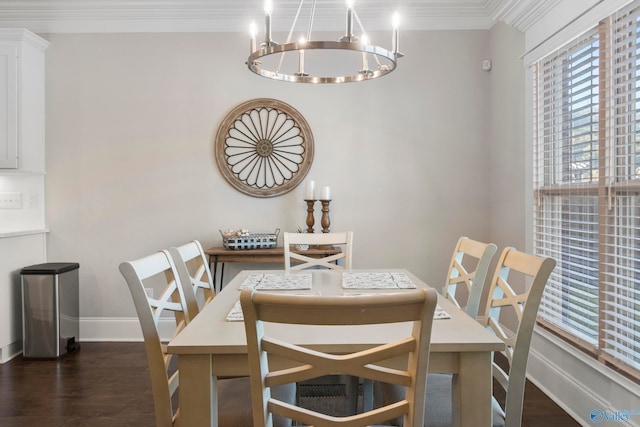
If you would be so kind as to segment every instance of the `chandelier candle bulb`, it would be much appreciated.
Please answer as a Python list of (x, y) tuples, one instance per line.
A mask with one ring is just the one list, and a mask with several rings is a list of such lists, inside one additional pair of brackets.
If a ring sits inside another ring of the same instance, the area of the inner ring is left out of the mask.
[[(299, 50), (299, 60), (298, 75), (303, 76), (305, 75), (304, 70), (304, 49)], [(300, 45), (304, 45), (306, 41), (303, 37), (299, 41)]]
[(312, 180), (307, 182), (306, 200), (315, 200), (315, 182)]
[(353, 13), (354, 1), (352, 0), (347, 0), (347, 16), (346, 31), (346, 35), (347, 41), (351, 42), (353, 37)]
[[(362, 72), (363, 74), (369, 72), (368, 68), (367, 53), (363, 51), (362, 54)], [(369, 44), (369, 41), (367, 35), (363, 35), (361, 39), (363, 45), (365, 45)]]
[(250, 54), (256, 51), (256, 43), (257, 27), (255, 23), (256, 22), (251, 22), (249, 30), (250, 34)]
[(271, 43), (272, 39), (271, 38), (271, 16), (273, 8), (272, 1), (270, 0), (265, 0), (264, 8), (265, 14), (265, 46), (268, 47)]
[(396, 11), (393, 15), (392, 20), (393, 31), (392, 42), (392, 52), (396, 55), (399, 51), (399, 30), (398, 32), (400, 18), (398, 13)]

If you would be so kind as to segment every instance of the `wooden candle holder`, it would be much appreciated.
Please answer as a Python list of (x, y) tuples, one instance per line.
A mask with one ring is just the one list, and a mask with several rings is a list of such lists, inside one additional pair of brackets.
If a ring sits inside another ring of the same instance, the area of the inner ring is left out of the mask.
[(332, 200), (320, 200), (320, 201), (322, 205), (322, 216), (321, 220), (322, 230), (323, 233), (329, 233), (330, 222), (329, 211), (330, 213), (329, 205), (331, 201)]
[(315, 200), (308, 199), (304, 199), (307, 204), (307, 216), (306, 221), (307, 229), (307, 233), (313, 233), (314, 231), (314, 206)]

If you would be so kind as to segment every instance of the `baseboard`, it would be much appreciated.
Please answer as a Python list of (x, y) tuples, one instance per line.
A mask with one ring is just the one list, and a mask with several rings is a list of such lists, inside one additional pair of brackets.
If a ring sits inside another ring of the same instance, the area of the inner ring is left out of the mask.
[(582, 425), (595, 425), (599, 423), (613, 420), (629, 426), (640, 427), (640, 393), (638, 385), (583, 353), (547, 331), (536, 328), (533, 336), (527, 371), (528, 378), (546, 394)]
[(19, 340), (15, 342), (8, 345), (4, 347), (0, 348), (0, 364), (3, 364), (20, 355), (23, 349), (22, 340)]

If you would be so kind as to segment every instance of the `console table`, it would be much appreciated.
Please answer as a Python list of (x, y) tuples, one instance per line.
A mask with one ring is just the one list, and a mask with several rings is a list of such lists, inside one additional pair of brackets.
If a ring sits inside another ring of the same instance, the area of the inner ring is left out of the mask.
[[(210, 265), (213, 264), (213, 279), (216, 292), (219, 292), (222, 288), (225, 263), (230, 262), (259, 263), (279, 263), (284, 265), (284, 247), (278, 247), (266, 249), (231, 250), (223, 247), (212, 247), (205, 250), (205, 252), (208, 256)], [(326, 247), (310, 247), (309, 249), (302, 251), (292, 249), (293, 252), (301, 252), (308, 256), (320, 258), (340, 253), (341, 247), (330, 246)], [(220, 281), (217, 280), (217, 272), (219, 262), (221, 266)]]

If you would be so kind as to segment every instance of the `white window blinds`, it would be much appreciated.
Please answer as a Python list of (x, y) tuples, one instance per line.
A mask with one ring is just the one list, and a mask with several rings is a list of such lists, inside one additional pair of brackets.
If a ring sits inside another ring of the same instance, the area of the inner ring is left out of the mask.
[(607, 178), (604, 183), (602, 214), (601, 295), (601, 328), (600, 341), (601, 357), (613, 363), (620, 361), (640, 370), (640, 174), (640, 58), (640, 35), (639, 30), (640, 8), (636, 4), (611, 17), (611, 60), (605, 62), (605, 83), (612, 86), (607, 92), (612, 97), (611, 106), (606, 112), (612, 116), (607, 120), (614, 127), (604, 140), (604, 150), (608, 159), (606, 166)]
[(568, 46), (534, 64), (534, 222), (534, 245), (537, 253), (555, 258), (558, 265), (548, 283), (539, 311), (539, 321), (597, 355), (600, 360), (613, 364), (636, 376), (640, 376), (640, 2), (636, 1)]
[(599, 34), (594, 30), (567, 48), (545, 59), (536, 65), (536, 110), (535, 124), (536, 134), (535, 179), (536, 191), (534, 239), (537, 253), (555, 258), (557, 266), (548, 282), (539, 311), (540, 317), (576, 336), (594, 349), (597, 342), (598, 312), (598, 194), (597, 183), (599, 176), (598, 164), (599, 86)]

